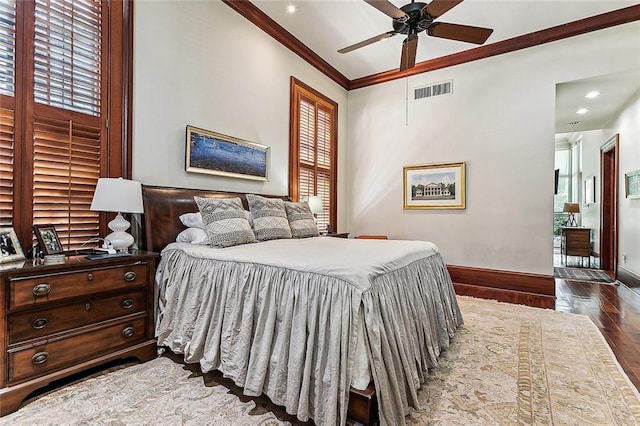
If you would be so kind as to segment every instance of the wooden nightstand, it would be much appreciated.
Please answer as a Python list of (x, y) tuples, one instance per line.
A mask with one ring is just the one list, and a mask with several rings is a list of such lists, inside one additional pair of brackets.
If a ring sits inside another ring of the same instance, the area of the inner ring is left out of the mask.
[(562, 230), (561, 253), (564, 257), (564, 263), (567, 267), (567, 256), (579, 256), (581, 259), (581, 266), (584, 257), (588, 257), (588, 266), (590, 267), (591, 244), (590, 239), (590, 228), (567, 227), (563, 227)]
[(0, 322), (0, 340), (2, 347), (0, 382), (0, 415), (5, 415), (18, 409), (23, 399), (31, 392), (53, 381), (118, 358), (134, 357), (143, 362), (158, 356), (154, 336), (154, 276), (156, 253), (135, 251), (130, 256), (91, 260), (79, 256), (67, 257), (65, 264), (33, 266), (31, 260), (10, 269), (0, 270), (0, 300), (3, 306)]
[(348, 238), (349, 234), (350, 233), (327, 233), (329, 234), (324, 234), (324, 236), (339, 238)]

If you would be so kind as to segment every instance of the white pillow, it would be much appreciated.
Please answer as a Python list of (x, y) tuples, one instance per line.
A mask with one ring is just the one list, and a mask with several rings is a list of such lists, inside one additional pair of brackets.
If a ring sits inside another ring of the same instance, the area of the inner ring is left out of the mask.
[(200, 228), (190, 227), (180, 232), (176, 238), (176, 242), (181, 242), (195, 244), (208, 244), (208, 236), (205, 230)]
[[(189, 228), (197, 228), (201, 229), (206, 230), (206, 227), (203, 220), (201, 213), (197, 212), (198, 213), (186, 213), (178, 217), (183, 225)], [(251, 214), (249, 211), (245, 211), (245, 215), (251, 226), (253, 229), (253, 219)]]
[(198, 213), (186, 213), (179, 216), (181, 223), (185, 226), (189, 228), (199, 228), (204, 230), (206, 229), (201, 213), (197, 212)]

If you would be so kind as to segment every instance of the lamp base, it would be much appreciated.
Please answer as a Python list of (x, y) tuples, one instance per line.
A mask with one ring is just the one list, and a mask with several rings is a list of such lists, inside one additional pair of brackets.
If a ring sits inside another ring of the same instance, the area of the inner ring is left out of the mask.
[(577, 222), (575, 218), (575, 214), (573, 213), (569, 213), (568, 218), (568, 226), (571, 227), (576, 227), (578, 226)]
[(125, 231), (130, 227), (130, 222), (125, 219), (119, 212), (114, 219), (107, 225), (113, 232), (106, 236), (104, 239), (111, 243), (112, 247), (119, 252), (125, 252), (134, 243), (134, 237)]

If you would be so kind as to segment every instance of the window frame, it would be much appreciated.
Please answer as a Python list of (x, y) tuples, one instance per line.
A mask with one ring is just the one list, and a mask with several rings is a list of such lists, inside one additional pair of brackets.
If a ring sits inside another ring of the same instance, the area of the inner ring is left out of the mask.
[[(337, 189), (338, 173), (337, 169), (338, 137), (338, 104), (326, 96), (292, 76), (290, 80), (290, 133), (289, 156), (289, 196), (292, 201), (298, 201), (300, 197), (300, 143), (299, 139), (300, 119), (300, 98), (304, 97), (313, 101), (316, 105), (320, 104), (325, 109), (331, 113), (330, 150), (328, 171), (330, 176), (329, 191), (329, 207), (323, 205), (324, 210), (329, 213), (329, 224), (335, 233), (337, 229)], [(317, 144), (314, 144), (314, 163), (316, 171), (318, 161)], [(314, 187), (317, 188), (317, 172), (315, 178)], [(314, 110), (317, 116), (317, 106)]]
[[(104, 88), (102, 99), (103, 111), (100, 118), (102, 132), (100, 177), (122, 177), (130, 180), (132, 174), (131, 117), (132, 106), (133, 56), (133, 0), (112, 1), (102, 0), (103, 14), (103, 53), (102, 66)], [(34, 62), (35, 0), (19, 0), (16, 2), (15, 87), (14, 96), (0, 95), (0, 99), (4, 107), (6, 99), (14, 99), (13, 201), (12, 224), (23, 247), (31, 247), (33, 239), (32, 229), (33, 221), (33, 121), (34, 111), (44, 107), (34, 100)], [(107, 232), (108, 213), (99, 213), (99, 235), (103, 235)]]

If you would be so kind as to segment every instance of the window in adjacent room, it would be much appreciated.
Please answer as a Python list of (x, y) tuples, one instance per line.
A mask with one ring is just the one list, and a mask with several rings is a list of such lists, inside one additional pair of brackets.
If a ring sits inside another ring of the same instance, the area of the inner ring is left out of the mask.
[[(126, 143), (121, 124), (124, 116), (124, 68), (109, 68), (126, 63), (123, 29), (112, 30), (125, 22), (123, 11), (128, 2), (111, 2), (96, 0), (0, 0), (0, 226), (14, 226), (23, 246), (30, 247), (32, 240), (31, 225), (53, 224), (65, 249), (74, 249), (100, 233), (100, 214), (89, 210), (98, 177), (111, 175), (127, 177), (130, 173), (125, 151)], [(116, 124), (109, 129), (109, 121)]]
[(289, 195), (293, 201), (300, 200), (303, 196), (316, 195), (320, 196), (322, 200), (323, 212), (316, 215), (318, 227), (321, 231), (325, 231), (328, 224), (335, 230), (337, 222), (337, 113), (338, 107), (336, 103), (303, 83), (292, 77), (291, 82), (290, 158)]

